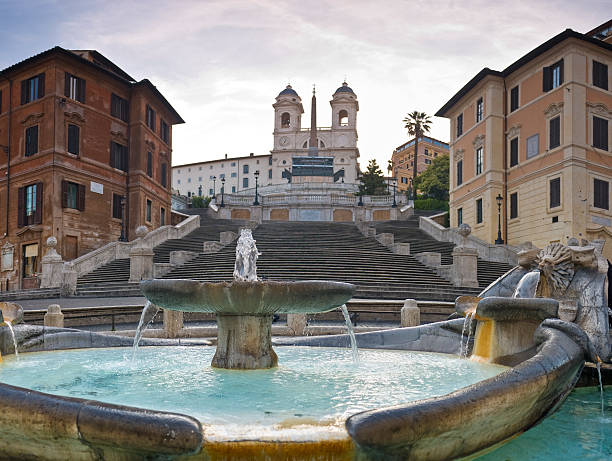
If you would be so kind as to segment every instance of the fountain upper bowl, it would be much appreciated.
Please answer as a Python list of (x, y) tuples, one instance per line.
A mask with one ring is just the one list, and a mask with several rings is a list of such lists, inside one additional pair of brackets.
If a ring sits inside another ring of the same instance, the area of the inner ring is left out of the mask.
[(357, 286), (348, 283), (328, 281), (267, 281), (245, 282), (240, 281), (212, 283), (186, 279), (155, 279), (141, 281), (140, 286), (143, 293), (150, 302), (165, 309), (188, 312), (208, 312), (229, 315), (271, 315), (275, 313), (309, 313), (326, 312), (344, 304), (353, 296)]

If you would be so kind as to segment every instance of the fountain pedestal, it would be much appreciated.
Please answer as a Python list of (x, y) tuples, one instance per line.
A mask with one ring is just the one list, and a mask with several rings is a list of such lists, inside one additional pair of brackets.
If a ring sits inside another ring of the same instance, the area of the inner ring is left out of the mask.
[(259, 316), (251, 315), (231, 315), (217, 314), (217, 349), (212, 361), (212, 367), (235, 369), (253, 369), (272, 368), (277, 365), (277, 356), (272, 347), (271, 337), (272, 315)]

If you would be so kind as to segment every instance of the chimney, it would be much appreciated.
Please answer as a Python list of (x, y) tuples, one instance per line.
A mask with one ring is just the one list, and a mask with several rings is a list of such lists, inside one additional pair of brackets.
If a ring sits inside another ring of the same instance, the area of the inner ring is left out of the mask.
[(226, 152), (225, 157), (226, 160), (228, 158), (228, 154)]
[(254, 155), (254, 153), (250, 153), (250, 157), (253, 157)]

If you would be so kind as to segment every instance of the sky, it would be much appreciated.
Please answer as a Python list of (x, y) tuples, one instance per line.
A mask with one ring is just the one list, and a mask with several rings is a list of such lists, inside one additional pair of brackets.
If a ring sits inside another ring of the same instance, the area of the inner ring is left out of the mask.
[(302, 120), (309, 124), (311, 86), (316, 83), (318, 107), (317, 116), (319, 126), (331, 125), (330, 98), (345, 78), (360, 100), (357, 121), (362, 170), (373, 157), (384, 170), (394, 148), (408, 140), (402, 119), (416, 109), (432, 116), (432, 137), (448, 142), (449, 121), (432, 115), (482, 68), (501, 70), (543, 42), (568, 28), (584, 33), (611, 19), (612, 0), (501, 1), (451, 0), (399, 0), (271, 1), (267, 0), (175, 1), (0, 0), (0, 69), (57, 45), (69, 49), (96, 49), (136, 79), (149, 78), (187, 123), (173, 127), (173, 165), (237, 156), (266, 154), (272, 149), (275, 97), (289, 83), (301, 95), (305, 111)]

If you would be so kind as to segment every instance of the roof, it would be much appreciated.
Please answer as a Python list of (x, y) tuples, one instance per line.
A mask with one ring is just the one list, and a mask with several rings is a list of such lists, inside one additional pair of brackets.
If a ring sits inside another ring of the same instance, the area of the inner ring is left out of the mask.
[(343, 92), (355, 94), (353, 90), (348, 86), (347, 82), (343, 82), (341, 87), (338, 88), (334, 93), (334, 94)]
[(567, 28), (566, 30), (553, 37), (528, 53), (517, 60), (502, 71), (497, 71), (487, 68), (483, 69), (477, 74), (448, 101), (434, 114), (437, 116), (444, 117), (447, 111), (451, 108), (483, 79), (488, 76), (494, 76), (504, 78), (508, 76), (523, 66), (527, 64), (565, 40), (572, 38), (577, 39), (595, 45), (608, 51), (612, 51), (612, 44), (610, 44), (583, 34), (577, 32)]
[[(40, 60), (56, 55), (63, 56), (94, 68), (98, 71), (102, 72), (132, 87), (145, 86), (149, 88), (152, 92), (172, 114), (176, 119), (176, 124), (185, 122), (177, 112), (151, 82), (147, 78), (136, 83), (135, 79), (125, 72), (111, 61), (96, 50), (67, 50), (58, 46), (52, 48), (27, 58), (0, 71), (0, 75), (8, 79), (8, 75)], [(87, 53), (91, 56), (91, 60), (84, 57), (80, 53)]]
[(172, 166), (173, 170), (175, 168), (188, 167), (213, 163), (229, 161), (229, 162), (239, 160), (256, 158), (269, 157), (272, 155), (270, 154), (262, 154), (260, 155), (251, 155), (236, 157), (227, 158), (223, 158), (212, 160), (200, 162), (195, 162), (191, 163)]
[(290, 84), (288, 84), (286, 88), (280, 92), (278, 96), (289, 95), (295, 96), (299, 97), (298, 93), (292, 88)]
[[(449, 150), (449, 144), (445, 142), (436, 139), (429, 136), (422, 136), (418, 139), (422, 142), (428, 143), (439, 147), (445, 149)], [(394, 153), (399, 152), (407, 148), (412, 146), (415, 142), (415, 138), (413, 138), (399, 146), (395, 150), (394, 148)]]

